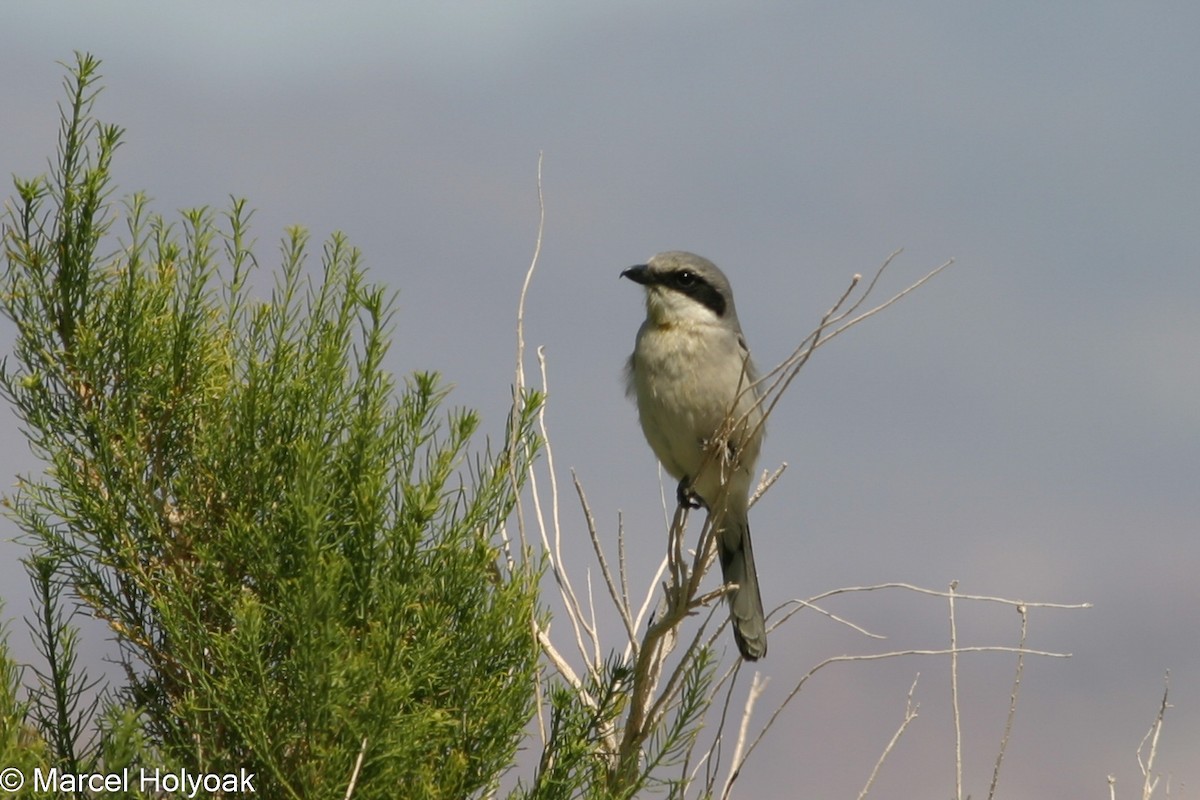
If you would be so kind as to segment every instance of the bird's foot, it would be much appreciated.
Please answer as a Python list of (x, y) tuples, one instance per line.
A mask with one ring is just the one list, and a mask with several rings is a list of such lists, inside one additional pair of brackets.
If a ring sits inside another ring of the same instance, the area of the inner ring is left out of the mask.
[(677, 489), (677, 502), (682, 507), (690, 509), (700, 509), (703, 505), (703, 500), (692, 488), (686, 477), (679, 482)]

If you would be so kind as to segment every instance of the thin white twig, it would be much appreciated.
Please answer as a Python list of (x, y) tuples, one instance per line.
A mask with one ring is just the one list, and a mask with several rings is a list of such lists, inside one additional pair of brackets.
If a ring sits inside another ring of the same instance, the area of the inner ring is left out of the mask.
[(367, 737), (364, 737), (361, 742), (360, 749), (357, 755), (348, 786), (343, 800), (350, 800), (354, 792), (364, 759), (368, 741)]
[(863, 635), (873, 639), (884, 640), (886, 636), (874, 633), (857, 624), (852, 622), (821, 607), (810, 601), (798, 599), (793, 599), (778, 606), (767, 615), (769, 619), (782, 609), (792, 606), (783, 616), (769, 626), (767, 630), (768, 634), (772, 631), (786, 623), (792, 616), (807, 608), (812, 610), (839, 624), (846, 626)]
[[(997, 755), (992, 779), (989, 789), (988, 800), (994, 800), (1000, 770), (1012, 729), (1022, 676), (1024, 660), (1024, 652), (1019, 652), (1017, 658), (1017, 662), (1013, 686), (1010, 696), (1010, 703), (1004, 731)], [(1028, 609), (1023, 605), (1018, 605), (1017, 609), (1021, 617), (1021, 629), (1019, 647), (1023, 650), (1027, 639), (1028, 619)]]
[(685, 505), (678, 505), (673, 519), (668, 538), (669, 568), (671, 572), (671, 587), (683, 587), (688, 581), (688, 576), (686, 570), (686, 564), (683, 558), (684, 540), (686, 533), (688, 509)]
[(827, 341), (849, 328), (891, 306), (935, 277), (954, 263), (954, 259), (949, 259), (922, 277), (884, 302), (841, 325), (833, 331), (826, 337)]
[(945, 656), (953, 654), (993, 652), (1022, 652), (1027, 655), (1055, 658), (1070, 658), (1070, 653), (1024, 649), (1007, 646), (969, 646), (952, 649), (911, 649), (890, 651), (882, 653), (834, 656), (825, 659), (817, 664), (801, 677), (781, 704), (776, 708), (743, 756), (743, 762), (749, 757), (761, 742), (768, 731), (790, 703), (813, 676), (823, 668), (835, 663), (852, 662), (868, 662), (908, 656)]
[(884, 749), (871, 772), (867, 781), (859, 795), (858, 800), (864, 800), (877, 777), (879, 770), (909, 725), (918, 715), (919, 704), (914, 705), (913, 697), (919, 677), (918, 672), (907, 695), (906, 708), (904, 719)]
[(958, 685), (958, 665), (957, 632), (955, 609), (955, 591), (958, 584), (958, 580), (952, 580), (949, 585), (948, 599), (950, 631), (950, 670), (953, 720), (955, 733), (955, 761), (956, 789), (955, 800), (962, 800), (962, 773), (963, 769), (962, 756), (962, 737)]
[[(509, 422), (509, 451), (510, 481), (517, 498), (515, 509), (521, 558), (526, 564), (531, 552), (523, 504), (520, 500), (520, 481), (516, 471), (518, 438), (517, 433), (523, 406), (526, 384), (524, 369), (525, 347), (524, 328), (525, 306), (529, 288), (540, 257), (544, 233), (545, 209), (542, 181), (543, 154), (539, 152), (536, 181), (539, 215), (534, 251), (524, 277), (518, 301), (516, 325), (516, 351), (512, 406)], [(548, 631), (543, 630), (535, 611), (531, 616), (529, 622), (536, 638), (553, 663), (557, 659), (560, 673), (569, 684), (578, 688), (578, 678), (549, 642)], [(540, 739), (544, 746), (548, 739), (544, 709), (544, 700), (540, 676), (535, 674), (534, 681), (537, 698), (537, 718)], [(510, 569), (515, 569), (516, 562), (506, 528), (502, 526), (503, 544)], [(531, 465), (526, 474), (532, 479), (535, 475)], [(530, 488), (536, 498), (536, 484)]]
[(786, 470), (788, 466), (788, 462), (781, 462), (780, 466), (772, 473), (765, 470), (755, 490), (749, 499), (748, 508), (753, 508), (760, 498), (776, 483)]
[[(534, 508), (534, 513), (544, 552), (548, 559), (551, 573), (556, 581), (567, 615), (575, 634), (577, 648), (584, 659), (589, 661), (589, 654), (583, 640), (585, 623), (582, 606), (561, 563), (561, 538), (556, 525), (554, 529), (554, 544), (550, 539), (550, 526), (547, 525), (538, 488), (537, 475), (531, 463), (529, 469), (530, 498)], [(552, 468), (553, 458), (544, 421), (544, 404), (539, 411), (539, 423), (544, 439), (543, 445), (547, 452), (547, 467), (550, 471), (552, 491), (554, 492), (553, 503), (557, 507), (557, 482)]]
[[(950, 592), (930, 589), (902, 582), (888, 582), (879, 584), (845, 587), (827, 591), (810, 598), (809, 603), (816, 602), (832, 596), (849, 593), (878, 591), (892, 589), (901, 589), (935, 597), (950, 598)], [(954, 593), (956, 599), (983, 602), (994, 602), (1016, 607), (1022, 605), (1028, 608), (1079, 609), (1086, 609), (1094, 607), (1091, 603), (1070, 604), (1046, 602), (1035, 602), (985, 595), (977, 595)]]
[(749, 725), (754, 707), (765, 690), (769, 680), (762, 678), (761, 673), (756, 671), (753, 676), (742, 715), (734, 752), (731, 762), (732, 766), (721, 794), (722, 800), (728, 798), (734, 782), (739, 775), (742, 762), (742, 754), (745, 748)]
[(592, 572), (589, 568), (585, 573), (589, 616), (586, 627), (590, 634), (594, 649), (592, 656), (593, 671), (599, 673), (602, 665), (602, 660), (598, 630), (598, 625), (595, 607), (592, 576)]
[[(516, 352), (513, 394), (513, 403), (510, 419), (509, 463), (515, 466), (517, 441), (516, 431), (523, 404), (522, 400), (526, 385), (524, 368), (525, 348), (524, 328), (525, 308), (528, 291), (539, 260), (544, 236), (545, 218), (545, 208), (542, 179), (543, 153), (539, 152), (536, 179), (539, 215), (534, 251), (523, 281), (518, 301), (516, 328)], [(523, 506), (519, 501), (515, 509), (517, 518), (518, 534), (521, 543), (522, 559), (529, 551), (529, 543), (527, 537)], [(510, 476), (515, 492), (519, 484), (518, 477), (515, 473)]]
[(537, 189), (539, 212), (539, 220), (533, 256), (524, 278), (519, 298), (517, 317), (517, 337), (516, 370), (515, 380), (518, 387), (524, 387), (526, 383), (524, 373), (524, 354), (525, 350), (524, 327), (525, 304), (529, 288), (539, 259), (543, 241), (545, 222), (545, 208), (542, 179), (543, 153), (539, 152), (537, 167)]
[(584, 515), (587, 529), (602, 575), (611, 598), (625, 627), (630, 643), (636, 647), (637, 638), (630, 611), (615, 583), (602, 548), (594, 518), (581, 483), (575, 472), (571, 469), (571, 475)]
[(646, 623), (657, 594), (657, 590), (668, 568), (669, 557), (664, 556), (659, 565), (654, 575), (649, 582), (649, 587), (645, 598), (634, 620), (635, 630), (640, 630)]
[[(836, 323), (853, 314), (872, 294), (876, 285), (882, 277), (884, 273), (897, 257), (903, 252), (903, 248), (898, 248), (886, 257), (859, 298), (831, 322)], [(855, 275), (856, 282), (861, 280), (861, 275)]]
[(754, 384), (761, 385), (769, 379), (771, 384), (758, 400), (764, 404), (763, 420), (758, 424), (764, 424), (787, 389), (815, 350), (852, 327), (889, 307), (936, 276), (954, 263), (953, 259), (948, 260), (882, 303), (845, 322), (840, 321), (855, 311), (870, 295), (885, 270), (901, 251), (897, 250), (890, 255), (879, 268), (864, 292), (850, 308), (840, 315), (834, 316), (858, 284), (862, 276), (855, 275), (846, 291), (836, 304), (829, 310), (818, 326), (787, 359)]
[(623, 515), (618, 511), (617, 545), (618, 549), (618, 566), (621, 588), (622, 603), (627, 612), (631, 612), (631, 607), (625, 546), (625, 532)]
[[(728, 719), (738, 675), (744, 662), (740, 659), (735, 659), (713, 686), (712, 692), (714, 696), (722, 691), (722, 687), (726, 687), (724, 691), (724, 699), (721, 706), (721, 713), (715, 727), (712, 741), (707, 750), (710, 755), (710, 765), (706, 773), (705, 789), (703, 796), (708, 797), (712, 796), (721, 766), (724, 733)], [(710, 640), (708, 647), (713, 645), (715, 640)]]
[(705, 638), (705, 633), (712, 619), (714, 608), (710, 606), (707, 616), (698, 627), (696, 633), (682, 654), (677, 665), (671, 674), (665, 686), (646, 714), (647, 725), (652, 729), (664, 718), (669, 708), (675, 701), (689, 665), (704, 642)]
[(594, 707), (594, 703), (585, 691), (581, 680), (570, 665), (568, 661), (562, 656), (549, 638), (549, 629), (539, 626), (535, 628), (535, 635), (545, 654), (560, 675), (581, 697), (585, 698), (589, 707)]
[[(1143, 775), (1143, 800), (1150, 800), (1159, 782), (1159, 776), (1154, 774), (1154, 763), (1157, 753), (1157, 749), (1166, 711), (1170, 706), (1168, 702), (1169, 690), (1169, 670), (1164, 679), (1164, 690), (1161, 703), (1155, 721), (1140, 743), (1136, 753), (1139, 766)], [(1147, 757), (1143, 761), (1143, 750), (1146, 746), (1148, 740), (1150, 745)]]
[[(586, 660), (598, 665), (601, 660), (599, 638), (595, 628), (595, 617), (586, 618), (581, 604), (577, 598), (563, 565), (559, 495), (553, 450), (545, 417), (545, 403), (539, 410), (538, 417), (546, 460), (546, 468), (550, 483), (551, 509), (551, 521), (554, 540), (552, 570), (564, 593), (563, 597), (575, 631), (580, 655)], [(543, 389), (548, 394), (549, 390), (544, 348), (540, 346), (536, 350)], [(584, 641), (584, 632), (592, 645), (590, 653)], [(539, 524), (543, 524), (539, 509)]]

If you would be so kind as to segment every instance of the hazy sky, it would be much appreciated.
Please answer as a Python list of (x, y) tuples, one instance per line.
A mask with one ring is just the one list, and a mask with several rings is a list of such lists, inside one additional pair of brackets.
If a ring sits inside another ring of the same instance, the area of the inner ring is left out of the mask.
[[(1073, 653), (1069, 660), (1029, 660), (999, 789), (1002, 797), (1107, 797), (1109, 773), (1123, 799), (1141, 789), (1134, 751), (1154, 716), (1168, 668), (1173, 702), (1158, 755), (1175, 791), (1195, 781), (1200, 741), (1200, 365), (1200, 149), (1200, 7), (1182, 3), (354, 3), (205, 3), (7, 4), (0, 14), (0, 172), (35, 175), (54, 151), (62, 66), (78, 48), (104, 59), (99, 115), (128, 129), (115, 166), (121, 192), (145, 189), (163, 212), (246, 196), (255, 208), (260, 263), (271, 265), (285, 224), (306, 224), (318, 240), (340, 228), (363, 250), (373, 277), (400, 292), (392, 366), (397, 373), (436, 368), (456, 385), (453, 402), (481, 409), (493, 437), (502, 430), (513, 366), (515, 305), (537, 230), (536, 161), (544, 152), (545, 245), (527, 306), (530, 345), (544, 345), (550, 372), (549, 418), (558, 466), (576, 469), (608, 537), (622, 510), (638, 577), (646, 581), (664, 546), (655, 464), (623, 392), (620, 372), (642, 314), (640, 290), (617, 274), (662, 249), (690, 249), (711, 258), (730, 275), (747, 338), (761, 365), (775, 364), (807, 333), (855, 272), (870, 273), (894, 248), (905, 247), (880, 292), (891, 293), (951, 256), (956, 266), (914, 295), (818, 352), (773, 417), (763, 465), (790, 464), (782, 482), (751, 514), (766, 605), (845, 586), (894, 581), (1030, 600), (1095, 603), (1091, 610), (1034, 612), (1029, 645)], [(880, 774), (873, 798), (950, 797), (955, 787), (948, 665), (941, 658), (833, 666), (811, 681), (748, 766), (737, 797), (855, 797), (903, 714), (905, 694), (918, 671), (920, 714)], [(771, 680), (766, 709), (814, 664), (831, 655), (947, 645), (945, 603), (896, 593), (833, 600), (829, 608), (890, 637), (874, 643), (812, 615), (775, 633), (761, 671)], [(962, 659), (965, 792), (985, 798), (1011, 688), (1013, 658), (982, 654)], [(1012, 610), (959, 608), (962, 644), (1016, 644), (1019, 620)], [(3, 544), (7, 615), (28, 608), (16, 546)], [(0, 473), (33, 466), (9, 416)], [(567, 504), (562, 520), (581, 569), (590, 553), (578, 514)]]

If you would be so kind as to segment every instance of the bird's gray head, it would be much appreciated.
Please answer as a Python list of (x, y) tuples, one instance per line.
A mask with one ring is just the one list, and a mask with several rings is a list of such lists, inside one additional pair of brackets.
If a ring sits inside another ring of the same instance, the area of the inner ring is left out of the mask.
[(739, 329), (731, 287), (723, 272), (709, 260), (689, 252), (681, 251), (670, 251), (656, 254), (646, 264), (629, 267), (620, 275), (644, 286), (646, 293), (648, 319), (659, 325), (715, 323)]

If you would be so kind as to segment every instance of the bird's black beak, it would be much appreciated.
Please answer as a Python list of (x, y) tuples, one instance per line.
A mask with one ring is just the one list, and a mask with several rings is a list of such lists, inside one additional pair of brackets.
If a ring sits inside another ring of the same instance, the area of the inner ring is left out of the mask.
[(648, 285), (653, 282), (648, 265), (643, 264), (633, 266), (620, 273), (620, 277), (624, 277), (642, 285)]

